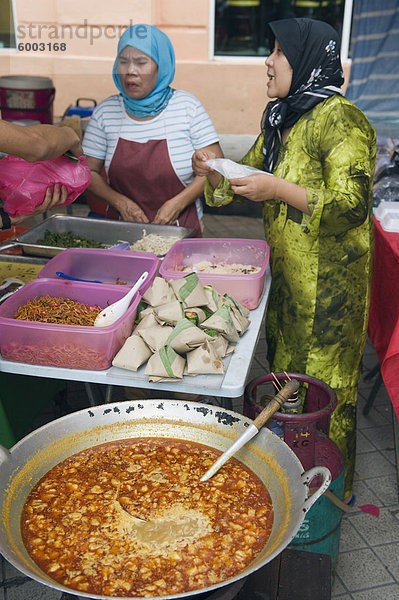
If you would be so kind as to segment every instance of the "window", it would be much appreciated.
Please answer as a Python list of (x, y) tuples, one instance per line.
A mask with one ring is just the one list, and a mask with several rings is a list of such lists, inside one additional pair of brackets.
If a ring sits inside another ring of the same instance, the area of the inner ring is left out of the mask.
[[(267, 22), (274, 20), (295, 17), (309, 17), (319, 19), (327, 22), (331, 25), (342, 35), (344, 48), (348, 47), (348, 40), (344, 40), (344, 36), (349, 36), (343, 29), (345, 10), (352, 7), (352, 2), (341, 0), (215, 0), (215, 27), (214, 56), (266, 56), (271, 50), (267, 34)], [(342, 51), (342, 59), (344, 60), (348, 57)]]
[(1, 0), (0, 5), (0, 48), (16, 48), (15, 22), (14, 17), (14, 13), (13, 0)]

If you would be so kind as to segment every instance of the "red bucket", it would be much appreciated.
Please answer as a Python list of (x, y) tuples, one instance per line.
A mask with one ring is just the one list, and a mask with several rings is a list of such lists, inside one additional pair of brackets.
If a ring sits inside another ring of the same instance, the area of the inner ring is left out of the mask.
[(6, 76), (0, 77), (0, 106), (2, 118), (9, 121), (24, 120), (32, 120), (47, 124), (52, 124), (53, 120), (53, 103), (55, 95), (55, 90), (52, 80), (46, 77), (26, 76)]

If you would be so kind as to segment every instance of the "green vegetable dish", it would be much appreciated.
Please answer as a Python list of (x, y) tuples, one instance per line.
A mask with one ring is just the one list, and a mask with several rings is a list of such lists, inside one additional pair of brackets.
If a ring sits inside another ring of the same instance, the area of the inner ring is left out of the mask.
[(75, 234), (70, 231), (59, 233), (49, 231), (51, 230), (46, 230), (43, 238), (36, 243), (48, 246), (62, 247), (69, 248), (73, 247), (84, 248), (106, 248), (106, 245), (94, 240), (84, 238)]

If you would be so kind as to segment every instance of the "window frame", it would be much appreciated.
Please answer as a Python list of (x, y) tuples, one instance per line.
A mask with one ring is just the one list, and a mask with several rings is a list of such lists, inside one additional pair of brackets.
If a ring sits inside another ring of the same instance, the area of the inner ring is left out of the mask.
[[(252, 63), (256, 62), (263, 63), (266, 57), (252, 56), (242, 56), (220, 55), (215, 55), (215, 46), (214, 42), (215, 38), (215, 4), (216, 0), (209, 0), (209, 60), (213, 62), (217, 61), (224, 62), (238, 62), (242, 63), (245, 62)], [(351, 60), (349, 56), (351, 30), (352, 24), (353, 2), (355, 0), (344, 0), (344, 12), (341, 45), (341, 60), (343, 64), (350, 64)]]
[(14, 28), (15, 40), (15, 47), (0, 47), (0, 53), (3, 53), (18, 52), (18, 31), (17, 26), (16, 13), (15, 0), (8, 0), (10, 5), (12, 17), (13, 19)]

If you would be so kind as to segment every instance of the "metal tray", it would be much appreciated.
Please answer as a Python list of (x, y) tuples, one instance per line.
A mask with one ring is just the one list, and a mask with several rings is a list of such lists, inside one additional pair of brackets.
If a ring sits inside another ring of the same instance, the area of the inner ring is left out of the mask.
[(29, 255), (51, 257), (56, 255), (66, 248), (62, 247), (48, 246), (37, 243), (44, 238), (46, 230), (56, 233), (71, 232), (75, 235), (79, 235), (86, 239), (91, 239), (104, 244), (109, 248), (121, 241), (126, 241), (132, 244), (143, 237), (144, 229), (147, 234), (153, 233), (164, 236), (190, 237), (194, 230), (188, 228), (166, 225), (145, 224), (95, 218), (60, 215), (53, 215), (17, 237), (15, 241), (21, 246), (24, 253)]

